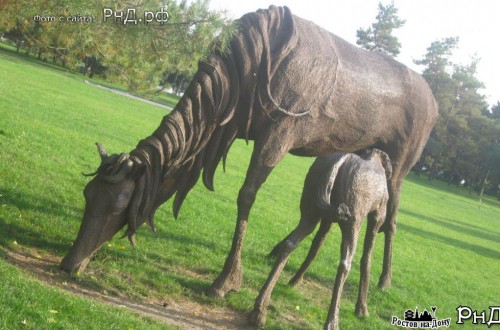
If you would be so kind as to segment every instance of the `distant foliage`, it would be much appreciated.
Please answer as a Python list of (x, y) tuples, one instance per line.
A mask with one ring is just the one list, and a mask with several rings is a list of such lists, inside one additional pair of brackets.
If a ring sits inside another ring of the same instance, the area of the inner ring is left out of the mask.
[[(193, 2), (168, 0), (146, 0), (135, 2), (119, 2), (107, 0), (76, 1), (62, 0), (45, 0), (37, 1), (20, 0), (3, 2), (0, 9), (0, 35), (11, 40), (18, 50), (30, 53), (42, 60), (50, 60), (91, 75), (105, 73), (109, 79), (127, 85), (131, 90), (154, 91), (165, 74), (181, 71), (190, 77), (196, 70), (197, 61), (216, 47), (224, 47), (233, 32), (233, 24), (223, 13), (209, 9), (208, 0), (198, 0)], [(60, 17), (77, 16), (92, 17), (93, 21), (73, 23), (59, 21)], [(104, 8), (113, 12), (112, 16), (104, 20)], [(146, 17), (153, 20), (146, 25)], [(37, 15), (46, 19), (33, 19)], [(168, 20), (166, 14), (161, 15), (161, 11), (168, 13)]]
[(416, 60), (415, 63), (424, 66), (422, 75), (428, 82), (439, 105), (439, 118), (426, 147), (419, 162), (415, 167), (416, 173), (426, 172), (430, 180), (438, 177), (446, 181), (450, 184), (463, 185), (467, 187), (470, 192), (475, 191), (480, 195), (486, 191), (499, 197), (500, 171), (500, 121), (498, 116), (500, 103), (489, 109), (485, 97), (479, 90), (485, 86), (477, 77), (477, 66), (480, 60), (478, 57), (472, 57), (469, 64), (453, 64), (450, 59), (454, 49), (458, 46), (459, 39), (455, 37), (442, 39), (434, 42), (427, 48), (427, 52), (422, 59)]

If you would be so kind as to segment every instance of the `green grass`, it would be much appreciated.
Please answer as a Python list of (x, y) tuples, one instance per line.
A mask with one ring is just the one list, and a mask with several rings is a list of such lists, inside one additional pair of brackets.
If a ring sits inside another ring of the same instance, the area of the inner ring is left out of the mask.
[[(84, 84), (84, 77), (39, 63), (0, 48), (0, 246), (5, 249), (33, 251), (42, 256), (64, 257), (76, 236), (84, 208), (82, 190), (88, 180), (80, 172), (93, 172), (100, 161), (94, 142), (101, 141), (110, 153), (128, 151), (156, 128), (165, 114), (164, 110)], [(230, 246), (236, 218), (236, 196), (244, 178), (253, 146), (237, 140), (228, 157), (227, 174), (218, 169), (215, 179), (216, 193), (211, 193), (199, 183), (189, 195), (177, 221), (173, 220), (170, 200), (156, 214), (157, 233), (151, 233), (144, 225), (138, 232), (138, 248), (132, 249), (125, 240), (115, 239), (99, 251), (79, 279), (83, 285), (108, 292), (125, 294), (136, 300), (174, 299), (184, 297), (209, 305), (226, 306), (248, 312), (273, 263), (265, 257), (272, 247), (295, 227), (299, 216), (298, 206), (304, 177), (313, 159), (289, 156), (275, 169), (259, 193), (250, 218), (243, 254), (244, 284), (241, 291), (219, 301), (202, 294), (221, 269)], [(467, 305), (479, 311), (500, 303), (500, 207), (498, 202), (486, 198), (479, 210), (476, 198), (452, 187), (409, 175), (404, 185), (394, 246), (393, 287), (381, 292), (376, 287), (382, 264), (383, 235), (379, 235), (373, 257), (371, 288), (368, 302), (370, 317), (360, 320), (353, 315), (359, 277), (360, 244), (342, 299), (340, 324), (342, 329), (391, 329), (390, 320), (393, 315), (402, 318), (406, 309), (438, 307), (438, 318), (451, 317), (455, 323), (457, 305)], [(0, 296), (0, 319), (7, 324), (18, 324), (25, 318), (41, 325), (47, 318), (47, 310), (62, 310), (56, 315), (58, 324), (79, 327), (76, 321), (87, 317), (89, 325), (111, 324), (126, 314), (134, 328), (151, 328), (153, 324), (120, 310), (121, 315), (113, 309), (48, 288), (0, 258), (0, 282), (15, 292)], [(306, 276), (310, 280), (297, 288), (287, 288), (286, 283), (305, 257), (312, 237), (307, 238), (292, 256), (274, 292), (266, 329), (318, 329), (323, 324), (331, 298), (331, 289), (338, 262), (340, 238), (338, 227), (334, 227), (322, 250)], [(85, 310), (96, 311), (107, 310), (97, 319)], [(469, 321), (463, 328), (472, 328)], [(75, 280), (68, 275), (67, 282)]]

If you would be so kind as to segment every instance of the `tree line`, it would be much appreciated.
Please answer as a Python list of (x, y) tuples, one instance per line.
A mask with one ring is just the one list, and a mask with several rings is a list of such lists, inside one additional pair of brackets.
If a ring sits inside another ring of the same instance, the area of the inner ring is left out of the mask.
[[(418, 175), (427, 175), (430, 180), (438, 178), (452, 184), (466, 187), (471, 193), (476, 192), (480, 197), (485, 191), (500, 198), (500, 102), (490, 106), (479, 90), (486, 86), (477, 78), (477, 67), (480, 60), (477, 56), (472, 57), (469, 63), (465, 64), (452, 63), (451, 58), (459, 43), (459, 37), (450, 37), (432, 42), (421, 59), (415, 60), (414, 63), (423, 67), (422, 75), (428, 83), (439, 106), (439, 117), (421, 157), (413, 170)], [(403, 26), (405, 21), (399, 18), (397, 9), (393, 2), (386, 5), (379, 3), (376, 21), (366, 29), (360, 28), (357, 32), (357, 44), (368, 50), (380, 52), (393, 57), (400, 53), (401, 44), (392, 32)]]
[[(7, 1), (0, 5), (0, 37), (11, 40), (18, 52), (25, 52), (42, 60), (56, 62), (65, 67), (76, 69), (89, 76), (100, 75), (111, 81), (125, 84), (130, 90), (148, 92), (157, 91), (158, 86), (171, 87), (176, 92), (180, 92), (185, 88), (197, 68), (197, 61), (216, 47), (224, 47), (236, 29), (234, 23), (221, 12), (210, 10), (207, 0), (198, 0), (193, 2), (169, 0), (114, 1), (106, 0), (43, 0), (34, 2), (26, 0)], [(414, 62), (422, 67), (422, 74), (428, 83), (439, 106), (439, 118), (421, 157), (413, 171), (419, 175), (427, 175), (430, 180), (438, 178), (481, 194), (487, 192), (500, 198), (500, 102), (490, 106), (479, 90), (485, 86), (477, 77), (478, 57), (473, 57), (468, 64), (453, 63), (450, 58), (460, 42), (456, 36), (432, 42), (421, 59)], [(380, 3), (375, 21), (370, 27), (357, 29), (357, 44), (370, 51), (380, 52), (393, 57), (397, 56), (402, 46), (393, 31), (404, 26), (405, 20), (399, 18), (397, 9), (393, 2), (386, 5)], [(91, 17), (92, 21), (60, 21), (60, 17)], [(164, 15), (145, 24), (146, 19), (164, 11), (168, 13), (168, 19)]]
[(7, 1), (0, 5), (0, 36), (13, 42), (17, 51), (31, 54), (41, 60), (55, 62), (71, 69), (77, 69), (88, 76), (100, 75), (108, 80), (126, 85), (130, 90), (142, 92), (155, 91), (158, 86), (170, 86), (180, 91), (197, 69), (197, 61), (216, 47), (224, 47), (234, 29), (231, 20), (227, 19), (225, 13), (209, 9), (208, 0), (187, 1), (163, 0), (120, 1), (100, 0), (47, 0), (33, 1), (23, 0)]

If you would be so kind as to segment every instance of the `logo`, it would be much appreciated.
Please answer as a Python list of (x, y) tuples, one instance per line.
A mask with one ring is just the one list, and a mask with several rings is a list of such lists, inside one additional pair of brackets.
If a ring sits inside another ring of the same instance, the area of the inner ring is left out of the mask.
[(405, 311), (404, 315), (404, 319), (400, 319), (394, 315), (392, 318), (391, 325), (406, 328), (415, 328), (434, 329), (444, 327), (449, 327), (451, 322), (451, 318), (443, 319), (438, 319), (436, 315), (437, 306), (431, 306), (432, 313), (424, 309), (424, 311), (420, 313), (417, 306), (414, 310), (410, 310)]
[(500, 306), (489, 306), (489, 317), (488, 319), (486, 310), (484, 310), (479, 314), (477, 310), (473, 310), (470, 306), (465, 306), (459, 305), (461, 306), (457, 307), (458, 317), (457, 324), (464, 324), (464, 321), (472, 319), (471, 323), (475, 325), (480, 324), (488, 325), (488, 329), (492, 325), (500, 325)]

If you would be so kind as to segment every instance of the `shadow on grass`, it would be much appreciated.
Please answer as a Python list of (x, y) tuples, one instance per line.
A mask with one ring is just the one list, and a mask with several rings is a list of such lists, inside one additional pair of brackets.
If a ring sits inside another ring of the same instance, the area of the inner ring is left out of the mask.
[[(467, 189), (462, 187), (458, 187), (455, 185), (450, 185), (443, 181), (437, 179), (433, 180), (429, 180), (423, 176), (418, 176), (412, 173), (405, 178), (405, 180), (421, 186), (441, 192), (447, 194), (451, 194), (465, 198), (477, 203), (477, 206), (479, 206), (479, 198), (475, 192), (470, 193)], [(500, 204), (496, 201), (494, 196), (484, 195), (483, 198), (482, 203), (492, 207), (498, 207)]]
[(461, 234), (469, 235), (496, 243), (500, 242), (500, 234), (495, 233), (486, 231), (482, 228), (469, 224), (465, 224), (462, 222), (453, 221), (453, 220), (440, 217), (429, 217), (416, 213), (402, 209), (400, 209), (400, 213), (417, 218), (424, 221), (441, 226), (447, 229), (455, 231)]
[(54, 239), (50, 240), (40, 235), (40, 233), (13, 223), (9, 223), (2, 217), (0, 217), (0, 232), (4, 233), (0, 237), (0, 246), (8, 247), (13, 240), (24, 246), (35, 248), (48, 249), (57, 253), (60, 254), (67, 252), (70, 246), (70, 242), (66, 243), (60, 242), (64, 239)]
[[(70, 247), (72, 242), (65, 237), (60, 235), (53, 231), (49, 234), (36, 230), (26, 223), (26, 221), (31, 221), (30, 223), (45, 221), (52, 221), (55, 227), (59, 222), (48, 219), (56, 218), (65, 219), (63, 218), (73, 217), (73, 214), (80, 214), (81, 210), (76, 207), (69, 208), (65, 205), (53, 199), (49, 199), (42, 196), (16, 192), (10, 189), (0, 189), (0, 204), (8, 205), (16, 209), (22, 214), (29, 212), (34, 212), (33, 220), (26, 220), (19, 222), (0, 217), (0, 245), (7, 247), (13, 241), (30, 248), (38, 248), (52, 251), (54, 253), (60, 255), (67, 252)], [(38, 218), (36, 214), (42, 215)]]
[(442, 235), (437, 233), (424, 230), (407, 225), (403, 223), (398, 223), (398, 229), (406, 231), (418, 236), (452, 246), (456, 248), (461, 249), (466, 251), (470, 251), (482, 256), (495, 259), (500, 259), (500, 252), (495, 250), (491, 249), (475, 244), (469, 243), (465, 241), (459, 240)]
[(71, 214), (83, 214), (82, 209), (75, 207), (68, 208), (68, 206), (61, 203), (54, 199), (45, 198), (41, 195), (28, 194), (24, 192), (17, 192), (11, 189), (0, 189), (0, 202), (4, 204), (11, 205), (22, 211), (30, 211), (42, 214), (46, 216), (65, 217), (71, 216)]
[[(207, 290), (210, 286), (211, 282), (203, 279), (199, 279), (192, 277), (181, 276), (181, 275), (170, 274), (169, 277), (171, 277), (173, 280), (184, 288), (195, 294), (200, 296), (204, 295)], [(203, 302), (204, 299), (199, 299), (200, 302)], [(198, 298), (203, 298), (202, 296)]]
[(178, 232), (169, 231), (168, 226), (166, 229), (158, 230), (157, 232), (153, 232), (143, 233), (144, 237), (147, 239), (150, 237), (158, 238), (167, 242), (171, 241), (181, 243), (186, 246), (187, 250), (197, 246), (206, 248), (212, 250), (220, 249), (221, 247), (208, 237), (206, 239), (202, 239), (198, 236), (194, 237), (184, 234)]

